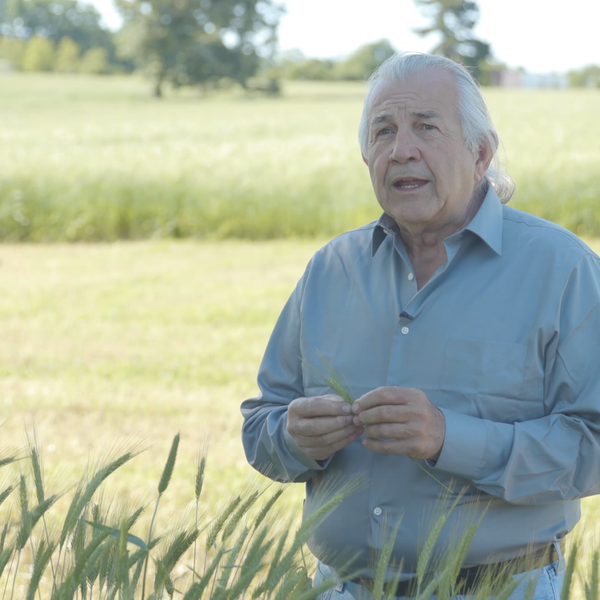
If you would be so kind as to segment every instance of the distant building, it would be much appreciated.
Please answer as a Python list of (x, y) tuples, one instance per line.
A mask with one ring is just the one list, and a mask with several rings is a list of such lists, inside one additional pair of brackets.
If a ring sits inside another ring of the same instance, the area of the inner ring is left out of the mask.
[(493, 85), (501, 87), (536, 89), (562, 89), (570, 87), (570, 83), (568, 75), (555, 73), (545, 74), (538, 74), (517, 70), (506, 70), (491, 71), (490, 75)]

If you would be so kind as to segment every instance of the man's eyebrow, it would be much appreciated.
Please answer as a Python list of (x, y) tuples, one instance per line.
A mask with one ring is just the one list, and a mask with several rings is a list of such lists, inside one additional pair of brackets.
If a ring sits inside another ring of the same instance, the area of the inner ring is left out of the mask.
[[(423, 119), (434, 119), (441, 120), (441, 114), (434, 110), (416, 110), (409, 112), (411, 116)], [(375, 124), (387, 121), (389, 121), (392, 117), (387, 113), (379, 115), (372, 118), (371, 123)]]
[(437, 111), (433, 110), (421, 110), (419, 111), (411, 111), (411, 115), (419, 118), (426, 119), (440, 119), (441, 117)]
[(371, 120), (371, 123), (374, 124), (384, 122), (389, 120), (391, 115), (387, 114), (382, 114), (375, 117)]

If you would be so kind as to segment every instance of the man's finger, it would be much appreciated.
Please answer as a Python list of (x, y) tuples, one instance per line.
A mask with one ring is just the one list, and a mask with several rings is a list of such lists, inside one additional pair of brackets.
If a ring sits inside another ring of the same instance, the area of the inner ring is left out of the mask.
[(333, 452), (340, 450), (361, 437), (363, 433), (362, 428), (358, 428), (355, 432), (350, 434), (345, 438), (331, 445)]
[(288, 419), (288, 431), (292, 434), (296, 434), (308, 437), (321, 436), (341, 429), (349, 425), (353, 426), (353, 417), (349, 415), (345, 416), (305, 418)]
[[(355, 441), (360, 438), (362, 434), (362, 430), (358, 430), (352, 433), (351, 433), (339, 441), (322, 448), (313, 448), (314, 454), (318, 454), (322, 456), (326, 455), (329, 456), (342, 449)], [(313, 454), (313, 452), (304, 450), (309, 456)]]
[(383, 405), (401, 405), (409, 403), (413, 398), (415, 390), (398, 387), (381, 387), (366, 393), (352, 405), (352, 412), (356, 414), (373, 407)]
[(332, 446), (352, 435), (358, 433), (362, 434), (364, 428), (355, 426), (351, 424), (343, 428), (321, 436), (309, 437), (301, 435), (292, 435), (299, 447), (306, 447), (310, 446), (322, 448), (328, 446)]
[(405, 405), (383, 405), (363, 410), (358, 414), (354, 416), (354, 423), (358, 425), (365, 425), (379, 423), (404, 423), (410, 421), (414, 415), (414, 411), (413, 407)]
[(415, 436), (415, 428), (409, 425), (398, 423), (387, 423), (381, 424), (370, 425), (365, 428), (365, 432), (368, 438), (381, 439), (387, 438), (394, 439), (408, 439)]
[(288, 411), (300, 417), (309, 417), (332, 416), (351, 414), (351, 406), (337, 395), (327, 395), (310, 398), (299, 398), (291, 402), (289, 406)]

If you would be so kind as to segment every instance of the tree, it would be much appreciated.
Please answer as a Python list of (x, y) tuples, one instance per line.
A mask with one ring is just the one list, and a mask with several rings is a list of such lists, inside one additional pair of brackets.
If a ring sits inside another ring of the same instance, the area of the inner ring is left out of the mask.
[(55, 58), (54, 71), (61, 72), (73, 73), (77, 71), (79, 66), (79, 58), (80, 50), (78, 45), (69, 37), (65, 36), (61, 40), (57, 48)]
[(479, 7), (475, 1), (459, 0), (415, 0), (417, 6), (422, 7), (432, 22), (429, 26), (415, 30), (420, 36), (426, 36), (432, 33), (440, 33), (441, 41), (432, 50), (432, 54), (439, 54), (460, 62), (469, 68), (473, 76), (478, 80), (480, 76), (481, 63), (491, 56), (491, 48), (489, 44), (473, 37), (473, 30), (479, 19)]
[(117, 38), (121, 56), (132, 59), (154, 80), (154, 96), (161, 97), (163, 84), (166, 80), (175, 86), (213, 83), (228, 77), (246, 88), (248, 78), (255, 74), (259, 67), (261, 59), (272, 56), (276, 39), (276, 30), (282, 9), (271, 0), (117, 0), (125, 24)]
[(25, 51), (25, 44), (22, 40), (4, 37), (0, 37), (0, 58), (7, 60), (11, 64), (13, 68), (18, 69), (22, 68), (23, 59)]
[(568, 73), (571, 87), (579, 87), (600, 88), (600, 66), (596, 65), (590, 65), (578, 71), (574, 70)]
[(106, 48), (96, 47), (90, 49), (85, 52), (81, 59), (79, 67), (79, 72), (87, 74), (96, 74), (94, 75), (106, 74), (108, 70), (108, 56)]
[(0, 4), (5, 3), (4, 11), (0, 11), (0, 33), (9, 38), (26, 41), (36, 35), (46, 38), (56, 45), (60, 43), (62, 39), (68, 37), (84, 52), (90, 48), (99, 46), (106, 48), (112, 61), (115, 56), (115, 49), (111, 33), (103, 28), (100, 23), (101, 19), (100, 13), (93, 6), (80, 4), (75, 0), (0, 0)]
[(385, 60), (395, 54), (396, 50), (388, 40), (384, 39), (377, 42), (364, 45), (354, 52), (347, 60), (340, 63), (336, 66), (336, 77), (340, 79), (357, 80), (355, 79), (364, 80), (368, 79), (375, 69), (381, 65)]
[(54, 45), (51, 40), (37, 35), (29, 39), (26, 45), (21, 68), (25, 71), (51, 71), (54, 63)]
[(334, 79), (334, 71), (335, 63), (331, 60), (313, 58), (313, 59), (303, 58), (297, 61), (286, 59), (282, 62), (280, 70), (283, 77), (291, 79), (304, 80), (330, 80)]

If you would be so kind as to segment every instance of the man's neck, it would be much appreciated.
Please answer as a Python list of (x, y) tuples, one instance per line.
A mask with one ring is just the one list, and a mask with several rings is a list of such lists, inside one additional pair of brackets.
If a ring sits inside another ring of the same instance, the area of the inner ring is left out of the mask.
[(438, 227), (431, 228), (426, 225), (407, 226), (398, 222), (401, 238), (412, 263), (419, 290), (426, 284), (436, 271), (447, 259), (447, 255), (444, 240), (451, 235), (467, 226), (477, 213), (485, 197), (487, 189), (480, 189), (475, 192), (465, 211), (454, 219)]

